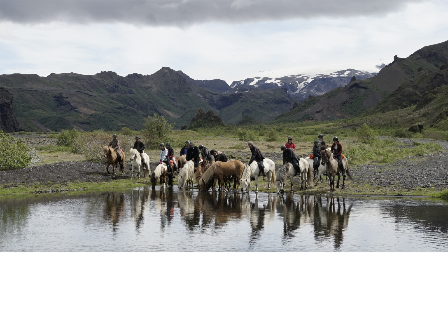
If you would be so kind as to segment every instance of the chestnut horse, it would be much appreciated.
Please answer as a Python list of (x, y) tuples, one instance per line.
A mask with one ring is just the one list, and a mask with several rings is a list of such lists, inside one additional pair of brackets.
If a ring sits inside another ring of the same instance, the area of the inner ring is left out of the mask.
[(220, 190), (225, 188), (225, 183), (224, 178), (228, 177), (233, 178), (234, 182), (234, 189), (236, 190), (239, 185), (245, 166), (241, 161), (237, 160), (231, 160), (233, 161), (224, 162), (218, 161), (213, 163), (204, 173), (200, 179), (199, 184), (199, 189), (206, 190), (211, 186), (214, 190), (215, 180), (219, 180), (219, 186)]
[(115, 175), (115, 170), (117, 166), (117, 164), (120, 164), (122, 174), (124, 174), (124, 168), (125, 156), (124, 152), (120, 149), (121, 153), (121, 157), (118, 161), (117, 156), (116, 150), (109, 146), (105, 146), (103, 147), (104, 153), (104, 155), (107, 160), (106, 170), (108, 174), (110, 174), (108, 169), (111, 164), (113, 169), (112, 175)]

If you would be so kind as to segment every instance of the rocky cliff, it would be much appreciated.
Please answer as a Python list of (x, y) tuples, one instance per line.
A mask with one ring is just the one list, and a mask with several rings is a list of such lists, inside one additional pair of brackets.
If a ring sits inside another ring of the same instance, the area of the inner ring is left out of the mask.
[(0, 130), (10, 133), (11, 132), (19, 131), (19, 124), (12, 112), (12, 105), (13, 101), (12, 96), (6, 89), (0, 87)]

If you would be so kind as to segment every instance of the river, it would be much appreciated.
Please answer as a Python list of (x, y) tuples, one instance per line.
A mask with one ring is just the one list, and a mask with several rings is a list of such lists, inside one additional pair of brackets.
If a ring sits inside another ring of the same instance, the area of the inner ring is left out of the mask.
[(51, 195), (19, 200), (12, 199), (0, 201), (0, 251), (196, 251), (200, 252), (221, 251), (441, 251), (448, 251), (448, 203), (442, 201), (399, 198), (385, 199), (290, 195), (280, 197), (275, 194), (208, 193), (193, 191), (179, 191), (176, 187), (165, 189), (141, 188), (125, 192), (107, 192), (77, 196), (63, 195)]

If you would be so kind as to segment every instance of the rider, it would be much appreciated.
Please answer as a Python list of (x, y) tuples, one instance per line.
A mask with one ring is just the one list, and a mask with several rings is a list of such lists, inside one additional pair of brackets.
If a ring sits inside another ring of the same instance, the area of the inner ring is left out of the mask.
[(206, 161), (210, 161), (208, 162), (213, 163), (215, 160), (214, 156), (210, 154), (209, 150), (204, 146), (203, 145), (199, 145), (199, 149), (201, 153), (202, 158), (204, 162)]
[[(133, 147), (135, 149), (141, 154), (144, 152), (145, 148), (145, 147), (142, 141), (141, 141), (139, 136), (136, 136), (135, 139), (136, 140)], [(142, 164), (143, 165), (145, 165), (145, 162), (143, 156), (141, 156)]]
[(285, 144), (285, 147), (288, 148), (293, 149), (295, 152), (296, 150), (295, 144), (292, 141), (292, 137), (290, 136), (289, 135), (288, 140)]
[(228, 160), (227, 156), (223, 153), (219, 151), (212, 149), (210, 152), (211, 155), (214, 156), (215, 161), (227, 162)]
[(285, 147), (287, 146), (283, 145), (280, 147), (283, 153), (283, 164), (285, 164), (288, 162), (292, 164), (296, 172), (297, 173), (295, 174), (300, 173), (299, 160), (299, 159), (296, 153), (291, 148), (287, 148)]
[(176, 161), (174, 153), (174, 150), (171, 145), (170, 142), (167, 142), (166, 145), (166, 147), (168, 151), (168, 156), (169, 160), (173, 162), (173, 168), (175, 172), (177, 170)]
[(167, 171), (168, 173), (172, 173), (170, 161), (168, 154), (168, 150), (165, 146), (164, 143), (160, 143), (160, 145), (159, 145), (161, 150), (160, 155), (160, 160), (159, 162), (160, 164), (165, 163), (167, 167)]
[(180, 152), (180, 156), (185, 155), (187, 155), (188, 150), (190, 141), (187, 140), (185, 143), (185, 146), (182, 148)]
[(339, 169), (343, 174), (344, 178), (346, 176), (342, 161), (342, 145), (340, 144), (337, 136), (334, 136), (333, 139), (333, 145), (331, 146), (331, 150), (333, 154), (333, 157), (338, 160), (338, 165)]
[(117, 159), (119, 163), (121, 161), (121, 157), (120, 152), (121, 152), (119, 144), (119, 141), (117, 137), (117, 134), (113, 134), (113, 139), (110, 141), (109, 146), (113, 148), (115, 151), (117, 155)]
[(314, 142), (313, 153), (313, 167), (315, 171), (317, 171), (319, 167), (319, 163), (321, 158), (321, 143), (319, 140), (315, 140)]
[(320, 143), (321, 150), (324, 150), (328, 147), (327, 146), (324, 140), (323, 139), (323, 134), (319, 134), (318, 136), (318, 140)]
[(193, 160), (194, 164), (194, 167), (197, 168), (199, 164), (199, 150), (197, 146), (195, 146), (193, 142), (189, 142), (189, 147), (186, 158), (187, 161)]
[(248, 144), (252, 154), (251, 158), (249, 162), (249, 165), (255, 160), (257, 163), (259, 167), (260, 172), (263, 176), (263, 179), (265, 179), (266, 175), (264, 171), (264, 167), (263, 162), (264, 158), (263, 156), (257, 147), (254, 146), (252, 141), (249, 141)]

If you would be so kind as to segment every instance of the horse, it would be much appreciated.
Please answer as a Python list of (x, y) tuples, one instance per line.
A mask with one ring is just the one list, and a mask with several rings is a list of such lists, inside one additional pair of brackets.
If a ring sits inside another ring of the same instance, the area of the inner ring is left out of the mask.
[(160, 184), (165, 186), (166, 184), (166, 180), (167, 168), (165, 164), (159, 164), (152, 173), (151, 178), (151, 180), (152, 188), (155, 189), (155, 185), (157, 184), (157, 180), (160, 179)]
[[(315, 182), (320, 181), (322, 181), (322, 176), (326, 171), (326, 167), (320, 163), (314, 178)], [(313, 168), (314, 162), (313, 158), (312, 160), (309, 156), (304, 158), (306, 159), (310, 167), (314, 172), (314, 166)]]
[(241, 161), (237, 160), (225, 162), (218, 161), (213, 163), (204, 173), (200, 179), (198, 185), (201, 190), (206, 190), (211, 187), (214, 189), (215, 180), (218, 179), (219, 181), (219, 189), (221, 190), (225, 187), (224, 178), (227, 177), (232, 177), (234, 180), (234, 189), (236, 189), (238, 185), (245, 167), (245, 166)]
[[(277, 185), (277, 192), (283, 194), (284, 192), (284, 186), (286, 178), (289, 177), (291, 185), (291, 192), (293, 192), (293, 178), (296, 174), (296, 172), (293, 165), (288, 162), (280, 168), (280, 169), (277, 173), (276, 183)], [(300, 157), (299, 162), (300, 173), (298, 173), (300, 177), (301, 181), (301, 190), (314, 186), (312, 169), (306, 160)]]
[(188, 161), (179, 172), (178, 181), (178, 185), (179, 189), (187, 188), (189, 187), (193, 188), (194, 165), (194, 161)]
[[(334, 158), (330, 148), (321, 151), (322, 155), (322, 162), (325, 166), (327, 175), (329, 179), (330, 191), (335, 191), (334, 182), (335, 184), (335, 177), (337, 174), (338, 178), (336, 188), (339, 188), (341, 170), (339, 168), (338, 161)], [(343, 156), (342, 161), (344, 169), (350, 179), (352, 179), (351, 174), (349, 170), (347, 158)], [(343, 176), (342, 189), (345, 187), (345, 176)]]
[[(145, 153), (140, 154), (136, 149), (132, 148), (131, 150), (130, 148), (131, 162), (131, 171), (132, 169), (131, 177), (133, 177), (134, 173), (134, 167), (137, 171), (137, 175), (139, 179), (141, 174), (141, 169), (144, 169), (143, 170), (143, 177), (149, 176), (151, 171), (150, 168), (150, 161), (149, 156)], [(140, 167), (142, 166), (142, 158), (144, 159), (145, 163), (143, 167), (144, 168)]]
[[(258, 178), (260, 171), (258, 163), (254, 161), (249, 165), (245, 165), (245, 168), (243, 172), (242, 177), (240, 182), (242, 191), (245, 189), (248, 193), (250, 185), (251, 178), (255, 178), (256, 193), (258, 190)], [(268, 181), (268, 190), (271, 186), (271, 182), (275, 182), (276, 178), (275, 171), (275, 163), (271, 159), (265, 158), (263, 161), (265, 171)]]
[(181, 168), (183, 168), (186, 163), (187, 163), (186, 156), (187, 155), (180, 155), (182, 156), (178, 157), (177, 162), (177, 171), (179, 172)]
[(113, 148), (109, 146), (104, 146), (103, 148), (104, 152), (104, 156), (107, 160), (106, 170), (108, 174), (110, 174), (108, 169), (111, 164), (113, 170), (112, 175), (115, 175), (115, 170), (117, 166), (118, 162), (120, 164), (122, 175), (124, 174), (124, 168), (125, 156), (124, 152), (120, 149), (121, 153), (121, 157), (119, 161), (117, 158), (117, 154), (114, 148)]

